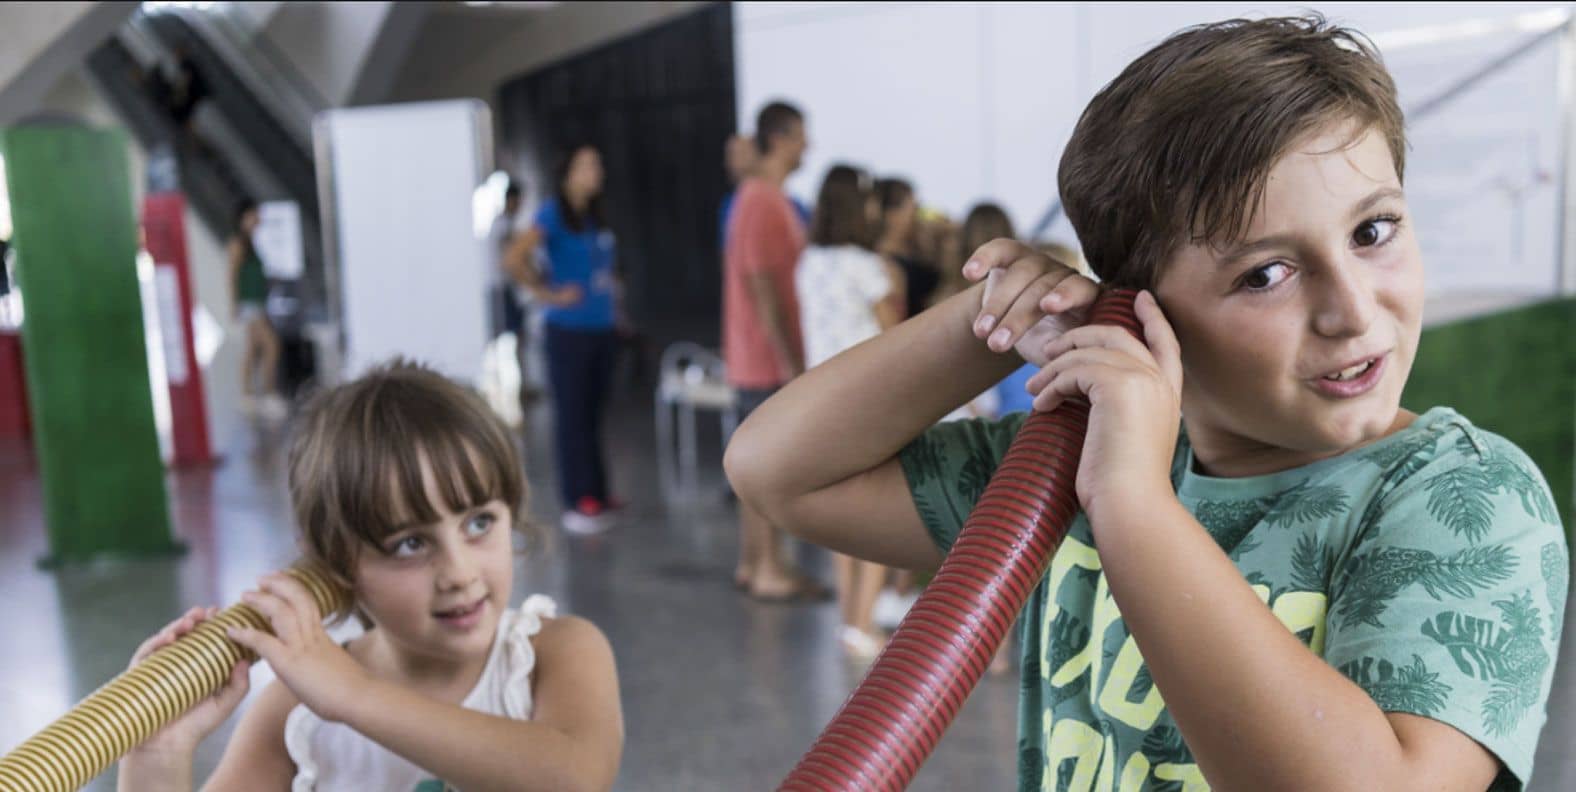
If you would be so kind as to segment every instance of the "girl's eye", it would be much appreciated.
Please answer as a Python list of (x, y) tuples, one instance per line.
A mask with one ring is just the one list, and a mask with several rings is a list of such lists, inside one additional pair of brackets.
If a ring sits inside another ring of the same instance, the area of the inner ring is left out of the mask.
[(1397, 219), (1392, 218), (1375, 218), (1362, 223), (1353, 231), (1352, 240), (1357, 247), (1373, 247), (1385, 244), (1395, 235), (1398, 225)]
[(465, 527), (468, 535), (472, 537), (480, 536), (486, 534), (496, 520), (495, 516), (487, 512), (483, 512), (475, 515), (467, 522)]
[(421, 551), (425, 546), (425, 540), (418, 536), (408, 536), (401, 539), (392, 546), (389, 551), (389, 555), (396, 557), (410, 557)]
[(1276, 261), (1254, 269), (1245, 274), (1239, 281), (1240, 286), (1249, 291), (1265, 291), (1273, 288), (1291, 275), (1291, 267), (1285, 263)]

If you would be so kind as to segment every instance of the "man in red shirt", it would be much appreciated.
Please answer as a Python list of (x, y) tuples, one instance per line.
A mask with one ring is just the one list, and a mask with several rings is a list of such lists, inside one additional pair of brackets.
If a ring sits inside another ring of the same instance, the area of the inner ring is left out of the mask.
[[(743, 179), (737, 190), (725, 233), (723, 312), (723, 351), (729, 382), (738, 393), (741, 421), (780, 387), (803, 371), (803, 356), (793, 272), (805, 244), (805, 228), (784, 190), (785, 179), (800, 166), (807, 143), (803, 114), (787, 102), (771, 102), (757, 116), (755, 143), (761, 156), (749, 178)], [(782, 533), (740, 502), (740, 557), (734, 583), (760, 600), (806, 600), (824, 597), (826, 590), (792, 570), (782, 557)]]

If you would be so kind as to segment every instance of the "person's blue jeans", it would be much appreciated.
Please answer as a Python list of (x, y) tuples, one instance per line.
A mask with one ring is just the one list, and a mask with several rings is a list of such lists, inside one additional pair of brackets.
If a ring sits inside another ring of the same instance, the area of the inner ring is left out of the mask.
[(589, 496), (605, 503), (608, 493), (601, 443), (601, 431), (616, 350), (616, 338), (613, 330), (583, 330), (547, 324), (545, 339), (549, 377), (556, 418), (556, 451), (561, 495), (565, 509), (575, 508), (581, 498)]

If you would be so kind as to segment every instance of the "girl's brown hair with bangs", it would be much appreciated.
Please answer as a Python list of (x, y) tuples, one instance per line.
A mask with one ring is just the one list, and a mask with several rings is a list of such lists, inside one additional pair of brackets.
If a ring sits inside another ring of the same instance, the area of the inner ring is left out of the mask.
[[(288, 487), (304, 560), (347, 589), (353, 588), (356, 560), (364, 545), (377, 545), (404, 524), (434, 522), (440, 517), (438, 507), (427, 499), (423, 479), (423, 464), (430, 465), (443, 507), (453, 514), (497, 499), (510, 506), (515, 530), (524, 531), (526, 487), (518, 451), (505, 425), (478, 395), (422, 365), (396, 358), (349, 383), (319, 393), (306, 403), (288, 453)], [(330, 615), (341, 620), (349, 611)]]

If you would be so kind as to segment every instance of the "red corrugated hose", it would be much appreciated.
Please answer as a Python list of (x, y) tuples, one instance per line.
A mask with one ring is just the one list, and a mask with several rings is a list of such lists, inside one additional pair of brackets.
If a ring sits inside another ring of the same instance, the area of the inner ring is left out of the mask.
[[(905, 790), (980, 679), (1048, 565), (1079, 509), (1074, 486), (1088, 419), (1089, 403), (1082, 398), (1065, 401), (1050, 413), (1033, 413), (1025, 422), (964, 525), (953, 548), (862, 681), (779, 789), (783, 792), (806, 790)], [(1136, 291), (1110, 289), (1096, 299), (1088, 322), (1122, 326), (1142, 340), (1144, 336), (1132, 306)]]

